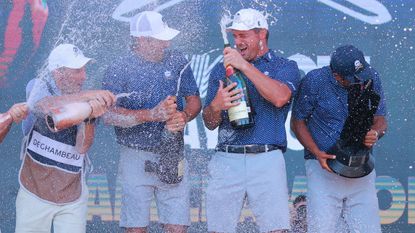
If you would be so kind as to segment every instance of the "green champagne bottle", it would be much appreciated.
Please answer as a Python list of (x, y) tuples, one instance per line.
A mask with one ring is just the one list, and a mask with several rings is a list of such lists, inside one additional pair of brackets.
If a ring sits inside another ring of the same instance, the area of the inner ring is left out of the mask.
[[(229, 85), (235, 82), (238, 85), (233, 89), (242, 89), (243, 96), (239, 99), (232, 102), (239, 102), (239, 105), (232, 107), (227, 111), (229, 119), (231, 126), (235, 129), (245, 129), (254, 126), (254, 120), (253, 111), (249, 96), (248, 89), (245, 81), (244, 76), (239, 70), (233, 68), (232, 66), (228, 65), (226, 68), (226, 85)], [(226, 44), (225, 47), (229, 47), (229, 44)]]

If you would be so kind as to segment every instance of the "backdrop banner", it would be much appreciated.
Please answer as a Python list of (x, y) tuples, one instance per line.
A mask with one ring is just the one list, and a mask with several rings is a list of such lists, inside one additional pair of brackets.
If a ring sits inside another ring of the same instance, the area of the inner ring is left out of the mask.
[[(45, 71), (45, 61), (51, 50), (59, 43), (72, 43), (81, 48), (86, 56), (94, 58), (94, 62), (88, 67), (85, 89), (100, 89), (104, 71), (108, 65), (125, 54), (130, 46), (128, 19), (143, 10), (156, 10), (163, 14), (170, 27), (182, 31), (172, 42), (172, 46), (187, 55), (203, 100), (206, 95), (209, 74), (214, 65), (221, 61), (223, 44), (219, 23), (221, 16), (226, 12), (235, 13), (238, 9), (252, 7), (269, 14), (269, 46), (282, 56), (296, 61), (303, 75), (313, 69), (328, 65), (331, 52), (340, 45), (353, 44), (364, 52), (368, 61), (380, 73), (387, 103), (388, 133), (374, 148), (377, 175), (376, 184), (380, 206), (380, 213), (383, 232), (415, 232), (415, 160), (413, 147), (415, 140), (415, 55), (415, 1), (405, 0), (305, 0), (291, 1), (257, 0), (253, 1), (237, 0), (210, 1), (206, 0), (66, 0), (53, 1), (40, 0), (0, 0), (0, 112), (4, 112), (15, 103), (25, 100), (25, 88), (28, 81)], [(101, 123), (98, 127), (94, 144), (89, 154), (95, 169), (88, 178), (89, 192), (88, 232), (122, 232), (118, 225), (121, 202), (121, 193), (117, 178), (119, 151), (113, 128)], [(185, 130), (185, 155), (190, 162), (191, 196), (191, 232), (207, 232), (205, 209), (205, 190), (208, 178), (207, 167), (217, 141), (217, 130), (211, 131), (205, 128), (200, 115), (188, 124)], [(0, 228), (3, 233), (14, 232), (15, 218), (15, 200), (19, 186), (17, 177), (20, 165), (19, 153), (22, 136), (21, 125), (15, 125), (0, 147)], [(303, 153), (303, 148), (289, 128), (288, 120), (285, 125), (288, 133), (288, 149), (285, 155), (291, 204), (298, 195), (307, 193)], [(255, 232), (255, 219), (247, 204), (241, 213), (240, 232)], [(151, 211), (151, 221), (158, 221), (157, 208), (154, 202)], [(152, 224), (152, 232), (161, 230), (158, 224)]]

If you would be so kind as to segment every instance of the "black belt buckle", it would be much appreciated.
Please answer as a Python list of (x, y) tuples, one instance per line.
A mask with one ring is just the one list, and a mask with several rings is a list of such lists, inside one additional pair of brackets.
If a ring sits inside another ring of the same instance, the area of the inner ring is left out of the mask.
[(276, 145), (270, 145), (266, 144), (264, 145), (222, 145), (217, 147), (215, 151), (220, 151), (228, 153), (232, 153), (249, 154), (254, 154), (267, 152), (278, 149), (282, 149), (278, 146)]

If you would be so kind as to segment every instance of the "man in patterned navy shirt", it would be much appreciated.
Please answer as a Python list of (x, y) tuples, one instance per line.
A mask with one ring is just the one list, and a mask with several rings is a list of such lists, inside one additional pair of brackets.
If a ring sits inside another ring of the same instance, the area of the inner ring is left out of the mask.
[[(278, 56), (268, 48), (268, 26), (265, 16), (257, 10), (251, 9), (243, 9), (235, 14), (232, 24), (228, 29), (232, 32), (235, 41), (236, 49), (228, 47), (224, 49), (224, 62), (215, 66), (210, 76), (208, 89), (203, 116), (205, 124), (211, 131), (219, 126), (219, 135), (217, 149), (209, 164), (210, 179), (208, 184), (206, 205), (208, 230), (212, 232), (235, 232), (243, 204), (246, 196), (261, 232), (277, 232), (290, 228), (288, 202), (288, 194), (285, 163), (283, 155), (287, 147), (286, 131), (284, 126), (290, 106), (290, 101), (295, 92), (300, 79), (300, 74), (296, 63)], [(226, 110), (235, 105), (234, 100), (240, 98), (240, 90), (232, 90), (237, 83), (224, 87), (225, 71), (225, 66), (230, 65), (242, 72), (248, 87), (248, 92), (255, 114), (255, 125), (247, 129), (232, 129)]]
[(348, 114), (348, 87), (353, 83), (361, 83), (372, 78), (374, 91), (381, 97), (379, 105), (374, 117), (373, 124), (365, 136), (363, 144), (370, 149), (385, 133), (387, 125), (385, 117), (386, 113), (385, 102), (380, 78), (377, 72), (366, 62), (362, 52), (355, 47), (350, 45), (338, 47), (333, 53), (329, 66), (311, 71), (302, 79), (299, 90), (294, 102), (292, 120), (292, 127), (297, 137), (305, 148), (306, 167), (308, 191), (308, 231), (312, 233), (326, 233), (337, 232), (336, 225), (342, 213), (349, 228), (352, 232), (368, 232), (372, 233), (381, 232), (380, 223), (378, 201), (376, 193), (375, 182), (376, 175), (374, 169), (369, 175), (359, 178), (346, 178), (333, 173), (327, 164), (327, 159), (332, 159), (336, 157), (326, 152), (334, 146), (339, 138)]
[(183, 131), (186, 124), (200, 113), (201, 105), (198, 89), (188, 62), (182, 54), (168, 49), (171, 40), (180, 32), (169, 27), (162, 20), (162, 15), (153, 11), (144, 11), (132, 18), (130, 24), (130, 32), (132, 43), (132, 48), (128, 55), (114, 62), (106, 71), (102, 87), (116, 94), (123, 93), (132, 93), (129, 97), (119, 98), (117, 105), (104, 119), (107, 124), (114, 125), (117, 141), (121, 146), (119, 173), (122, 189), (122, 200), (120, 226), (126, 228), (126, 232), (132, 233), (145, 232), (150, 220), (150, 207), (154, 194), (157, 204), (159, 220), (164, 226), (166, 232), (177, 233), (185, 232), (190, 223), (190, 211), (189, 182), (185, 168), (183, 179), (179, 184), (170, 184), (164, 183), (153, 173), (145, 172), (145, 161), (158, 162), (160, 149), (167, 151), (183, 142), (177, 141), (177, 145), (169, 145), (169, 148), (161, 148), (162, 131), (166, 128), (171, 132)]

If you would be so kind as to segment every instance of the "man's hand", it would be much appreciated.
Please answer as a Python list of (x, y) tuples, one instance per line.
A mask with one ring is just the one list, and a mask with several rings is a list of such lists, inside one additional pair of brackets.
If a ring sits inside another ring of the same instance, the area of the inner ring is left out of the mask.
[(238, 83), (232, 83), (232, 84), (225, 87), (223, 81), (219, 80), (219, 88), (215, 97), (211, 103), (212, 107), (217, 111), (223, 110), (227, 110), (232, 107), (241, 104), (238, 102), (231, 102), (240, 99), (242, 96), (241, 92), (243, 91), (241, 89), (237, 89), (231, 90), (238, 85), (236, 84)]
[(328, 171), (329, 172), (333, 172), (329, 167), (327, 163), (327, 160), (330, 159), (334, 159), (337, 157), (334, 155), (328, 154), (322, 151), (321, 151), (315, 155), (320, 164), (322, 168)]
[(185, 126), (187, 122), (187, 114), (184, 112), (178, 111), (172, 116), (173, 117), (166, 122), (166, 127), (168, 131), (173, 132), (178, 132), (183, 131)]
[(364, 145), (369, 148), (372, 148), (374, 144), (378, 141), (378, 136), (379, 136), (377, 131), (372, 129), (369, 131), (368, 131), (365, 137), (364, 141)]
[(113, 106), (116, 102), (116, 97), (112, 92), (105, 90), (93, 90), (89, 91), (85, 91), (85, 94), (89, 100), (96, 100), (101, 103), (101, 104), (106, 106), (109, 107)]
[(18, 103), (14, 105), (8, 110), (8, 115), (9, 113), (15, 123), (19, 123), (27, 117), (29, 110), (27, 105), (25, 104), (27, 103)]
[(154, 122), (164, 122), (172, 118), (177, 111), (176, 97), (174, 96), (167, 96), (164, 100), (160, 102), (157, 106), (150, 110), (150, 116)]
[(99, 117), (105, 113), (108, 109), (116, 103), (116, 98), (114, 94), (112, 92), (104, 90), (96, 90), (94, 91), (88, 91), (88, 98), (91, 99), (87, 102), (91, 105), (92, 110), (90, 118), (95, 118)]
[(235, 68), (240, 70), (244, 70), (249, 64), (242, 56), (237, 50), (229, 47), (226, 47), (223, 52), (224, 54), (224, 65), (226, 68), (229, 64), (230, 65)]

